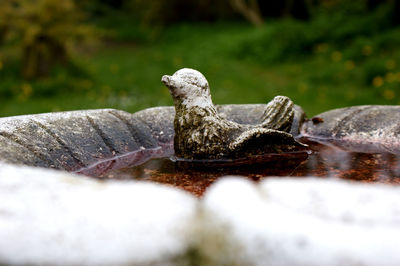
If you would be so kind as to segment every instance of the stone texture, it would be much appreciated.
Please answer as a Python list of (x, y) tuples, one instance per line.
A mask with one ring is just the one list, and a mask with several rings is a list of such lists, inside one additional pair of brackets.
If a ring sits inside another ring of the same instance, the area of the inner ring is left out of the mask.
[(398, 240), (400, 236), (400, 188), (382, 185), (374, 185), (352, 184), (333, 179), (323, 180), (314, 178), (302, 179), (293, 179), (288, 178), (268, 179), (257, 185), (244, 179), (234, 178), (223, 179), (213, 185), (206, 194), (203, 202), (204, 216), (207, 222), (199, 239), (199, 249), (210, 265), (270, 265), (291, 266), (302, 265), (306, 266), (375, 265), (400, 265), (400, 255), (398, 248)]
[(177, 189), (146, 182), (103, 182), (54, 170), (8, 165), (0, 163), (0, 265), (174, 265), (178, 258), (184, 260), (192, 235), (192, 219), (196, 216), (198, 201), (192, 196)]
[(296, 141), (290, 133), (295, 112), (294, 103), (287, 96), (276, 96), (267, 104), (261, 119), (261, 123), (253, 125), (237, 123), (220, 115), (212, 102), (209, 84), (203, 74), (196, 70), (187, 68), (183, 68), (175, 72), (172, 76), (164, 75), (161, 80), (169, 90), (175, 104), (174, 132), (175, 130), (174, 145), (175, 156), (182, 159), (195, 160), (216, 160), (235, 159), (271, 153), (277, 153), (304, 150), (306, 146)]
[(381, 152), (400, 153), (400, 106), (387, 106), (367, 105), (365, 106), (357, 106), (332, 110), (318, 115), (304, 124), (301, 131), (302, 135), (321, 142), (329, 142), (348, 150), (366, 152)]
[(386, 185), (355, 184), (333, 179), (316, 179), (271, 178), (257, 184), (238, 177), (226, 177), (214, 183), (201, 200), (177, 189), (157, 184), (143, 182), (101, 181), (76, 176), (69, 173), (34, 167), (9, 165), (0, 163), (0, 265), (7, 265), (246, 265), (317, 266), (361, 265), (365, 266), (400, 265), (398, 243), (400, 236), (400, 188)]
[(175, 115), (175, 111), (173, 107), (155, 107), (140, 111), (134, 114), (135, 117), (148, 126), (153, 137), (162, 145), (172, 145), (173, 137), (174, 137), (173, 120)]
[[(219, 114), (223, 117), (237, 123), (242, 124), (248, 124), (252, 125), (261, 124), (263, 121), (263, 116), (266, 108), (266, 104), (232, 104), (228, 105), (217, 105), (216, 108)], [(298, 105), (294, 105), (294, 116), (291, 129), (290, 129), (289, 133), (294, 136), (298, 135), (300, 131), (300, 127), (305, 119), (305, 114), (302, 108)]]
[(101, 110), (90, 110), (9, 117), (0, 119), (0, 145), (2, 152), (1, 161), (16, 163), (75, 171), (79, 171), (99, 162), (132, 152), (145, 150), (160, 149), (159, 141), (153, 136), (149, 126), (133, 115), (119, 110), (105, 109)]
[[(110, 109), (88, 110), (30, 115), (0, 118), (0, 161), (11, 163), (45, 167), (92, 174), (99, 173), (110, 168), (142, 162), (152, 157), (167, 155), (173, 152), (173, 139), (174, 135), (173, 122), (175, 112), (173, 107), (157, 107), (143, 110), (133, 114), (117, 110)], [(216, 106), (221, 114), (229, 119), (243, 122), (254, 123), (260, 119), (267, 105), (260, 104), (258, 105), (228, 105)], [(118, 162), (111, 159), (118, 158)], [(91, 167), (97, 168), (92, 171)]]

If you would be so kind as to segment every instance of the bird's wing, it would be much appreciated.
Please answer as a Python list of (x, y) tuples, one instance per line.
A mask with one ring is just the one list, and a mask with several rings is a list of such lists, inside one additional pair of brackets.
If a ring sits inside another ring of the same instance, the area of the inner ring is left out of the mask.
[(276, 96), (273, 100), (268, 103), (265, 111), (263, 115), (263, 121), (261, 125), (263, 128), (272, 129), (289, 132), (291, 128), (294, 116), (294, 105), (292, 101), (288, 97), (282, 96)]
[(307, 145), (301, 143), (295, 140), (291, 134), (273, 129), (255, 128), (242, 132), (229, 146), (231, 152), (238, 155), (243, 154), (243, 156), (250, 155), (259, 155), (269, 153), (275, 153), (288, 152), (300, 150), (306, 150)]

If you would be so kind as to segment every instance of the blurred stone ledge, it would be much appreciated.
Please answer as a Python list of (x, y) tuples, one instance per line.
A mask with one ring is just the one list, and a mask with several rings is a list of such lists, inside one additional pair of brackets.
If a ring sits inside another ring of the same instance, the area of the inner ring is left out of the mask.
[(225, 177), (213, 184), (203, 198), (199, 199), (180, 190), (162, 185), (135, 181), (101, 181), (56, 170), (12, 165), (1, 163), (0, 168), (0, 264), (7, 265), (289, 265), (400, 265), (400, 255), (398, 242), (400, 238), (400, 188), (383, 185), (354, 184), (332, 179), (319, 179), (311, 177), (306, 179), (280, 178), (270, 178), (257, 184), (238, 177)]

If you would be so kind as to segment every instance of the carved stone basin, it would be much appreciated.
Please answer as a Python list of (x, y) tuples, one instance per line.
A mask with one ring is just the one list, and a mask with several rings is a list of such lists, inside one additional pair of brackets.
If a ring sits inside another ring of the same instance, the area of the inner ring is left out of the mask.
[[(336, 109), (321, 114), (305, 123), (302, 128), (302, 135), (320, 142), (331, 143), (345, 150), (356, 152), (383, 153), (400, 154), (400, 115), (399, 106), (379, 106), (368, 105), (364, 106), (360, 106)], [(316, 121), (325, 121), (320, 123)]]
[[(174, 131), (173, 127), (174, 107), (157, 107), (148, 109), (132, 114), (118, 110), (108, 109), (66, 112), (12, 117), (0, 119), (0, 159), (4, 162), (58, 169), (90, 175), (99, 175), (109, 169), (132, 165), (139, 164), (151, 158), (167, 156), (173, 154), (173, 141)], [(246, 124), (255, 124), (259, 122), (266, 105), (259, 104), (257, 105), (224, 105), (216, 107), (221, 115), (235, 122)], [(299, 131), (299, 126), (304, 118), (304, 112), (298, 107), (291, 131), (296, 135)]]
[[(93, 176), (106, 175), (110, 170), (139, 165), (153, 158), (161, 158), (172, 154), (174, 108), (170, 107), (151, 108), (133, 114), (111, 109), (80, 111), (0, 118), (0, 264), (101, 265), (120, 264), (143, 265), (178, 265), (196, 263), (205, 265), (399, 265), (398, 241), (400, 234), (400, 187), (391, 185), (354, 183), (333, 178), (317, 178), (308, 175), (329, 177), (339, 170), (347, 176), (352, 164), (339, 164), (355, 152), (367, 157), (350, 157), (359, 163), (380, 160), (390, 166), (393, 176), (398, 176), (398, 129), (399, 107), (365, 106), (327, 112), (303, 123), (304, 114), (298, 106), (291, 133), (300, 137), (307, 137), (312, 151), (303, 163), (295, 163), (294, 170), (281, 176), (296, 176), (307, 165), (325, 160), (321, 167), (326, 170), (332, 161), (339, 165), (328, 171), (303, 172), (307, 178), (269, 178), (257, 183), (239, 177), (224, 177), (209, 189), (200, 199), (181, 190), (160, 184), (127, 180), (120, 181), (91, 179), (75, 173)], [(255, 105), (233, 105), (217, 106), (218, 112), (225, 117), (238, 123), (258, 124), (266, 105)], [(365, 174), (373, 176), (376, 170)], [(279, 167), (270, 163), (269, 168)]]

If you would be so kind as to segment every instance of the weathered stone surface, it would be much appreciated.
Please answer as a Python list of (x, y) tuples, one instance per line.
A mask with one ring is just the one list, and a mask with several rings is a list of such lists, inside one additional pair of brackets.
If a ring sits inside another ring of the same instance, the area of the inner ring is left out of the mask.
[(119, 110), (105, 109), (103, 110), (91, 110), (10, 117), (0, 119), (0, 146), (2, 151), (1, 160), (7, 162), (24, 164), (76, 171), (101, 161), (129, 152), (158, 147), (158, 143), (151, 134), (150, 130), (146, 125), (130, 114)]
[[(172, 148), (174, 135), (173, 121), (175, 114), (174, 107), (157, 107), (143, 110), (133, 114), (117, 110), (109, 109), (90, 110), (30, 115), (0, 118), (0, 161), (73, 171), (91, 174), (90, 167), (96, 167), (96, 174), (113, 167), (124, 166), (136, 163), (140, 163), (150, 158), (173, 152)], [(223, 105), (217, 107), (222, 115), (230, 119), (249, 124), (256, 123), (261, 118), (266, 106), (265, 104), (257, 105)], [(119, 157), (118, 162), (109, 160)]]
[(193, 196), (174, 188), (143, 182), (103, 182), (59, 171), (0, 163), (0, 265), (146, 265), (174, 265), (178, 256), (183, 259), (193, 237), (191, 228), (193, 219), (196, 215), (198, 202)]
[(167, 145), (171, 145), (174, 137), (173, 120), (175, 115), (175, 111), (173, 107), (155, 107), (139, 111), (133, 115), (143, 123), (147, 125), (150, 130), (153, 137), (161, 144)]
[(209, 265), (258, 265), (305, 266), (376, 265), (399, 265), (400, 257), (398, 242), (400, 235), (400, 188), (384, 185), (352, 184), (335, 179), (323, 180), (314, 178), (302, 179), (293, 179), (289, 178), (268, 179), (257, 185), (244, 179), (234, 178), (223, 179), (212, 186), (205, 196), (203, 203), (204, 217), (207, 222), (200, 231), (198, 241), (202, 256), (208, 259)]
[(400, 236), (400, 188), (391, 186), (358, 184), (332, 179), (327, 180), (314, 178), (301, 179), (285, 178), (271, 178), (257, 184), (238, 177), (226, 177), (211, 186), (201, 200), (182, 191), (162, 185), (144, 182), (100, 181), (53, 170), (33, 167), (0, 164), (0, 265), (232, 265), (329, 266), (352, 265), (375, 266), (396, 266), (400, 264), (399, 242)]
[[(216, 109), (221, 116), (227, 119), (240, 124), (244, 124), (255, 125), (263, 123), (264, 114), (266, 109), (266, 104), (231, 104), (229, 105), (216, 105)], [(300, 127), (303, 123), (305, 119), (305, 114), (302, 108), (298, 105), (294, 105), (294, 115), (292, 125), (289, 133), (296, 137), (299, 133)]]
[(174, 147), (175, 155), (179, 158), (194, 160), (234, 159), (257, 155), (304, 150), (306, 146), (296, 141), (290, 133), (295, 113), (294, 103), (286, 96), (277, 96), (266, 105), (265, 110), (261, 118), (261, 123), (254, 125), (236, 123), (220, 115), (212, 102), (208, 81), (198, 70), (184, 68), (175, 72), (172, 76), (164, 75), (161, 80), (169, 90), (174, 102), (176, 112), (174, 122), (175, 135), (174, 140)]
[(303, 124), (301, 131), (303, 135), (312, 139), (323, 142), (329, 142), (348, 150), (366, 152), (381, 152), (400, 153), (400, 106), (387, 106), (368, 105), (364, 106), (359, 106), (337, 109), (320, 114)]

